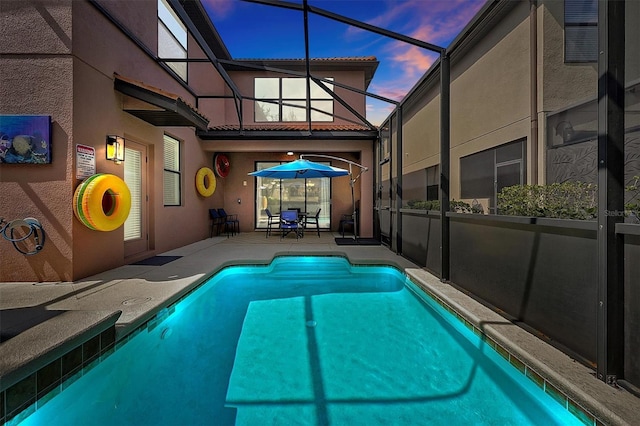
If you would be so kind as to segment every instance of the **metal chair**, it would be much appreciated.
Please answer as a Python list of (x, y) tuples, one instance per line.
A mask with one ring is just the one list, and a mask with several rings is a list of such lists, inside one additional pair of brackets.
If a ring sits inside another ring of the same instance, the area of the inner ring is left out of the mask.
[(274, 220), (279, 220), (279, 215), (273, 215), (270, 211), (269, 209), (265, 209), (265, 213), (266, 213), (268, 217), (267, 222), (267, 228), (266, 237), (269, 237), (271, 234), (272, 227), (274, 223)]
[[(353, 213), (351, 214), (343, 214), (339, 223), (339, 232), (341, 232), (343, 238), (344, 238), (345, 232), (345, 227), (350, 225), (353, 230), (354, 236), (356, 231), (355, 228), (354, 214)], [(356, 209), (356, 214), (357, 216), (358, 212)]]
[(222, 219), (228, 238), (230, 234), (234, 236), (236, 232), (239, 233), (239, 221), (236, 214), (231, 215), (227, 214), (223, 208), (218, 208), (217, 210), (218, 214)]
[(317, 231), (318, 237), (320, 237), (319, 226), (319, 216), (321, 209), (319, 207), (314, 216), (310, 217), (305, 217), (305, 228), (309, 225), (315, 225)]
[(282, 231), (281, 239), (293, 231), (295, 234), (297, 239), (301, 236), (301, 226), (298, 219), (298, 215), (296, 211), (292, 210), (285, 210), (280, 213), (280, 227)]
[(210, 238), (213, 238), (214, 226), (216, 230), (216, 235), (219, 235), (220, 233), (221, 228), (224, 223), (223, 219), (221, 218), (216, 209), (209, 209), (209, 214), (211, 222), (210, 233)]

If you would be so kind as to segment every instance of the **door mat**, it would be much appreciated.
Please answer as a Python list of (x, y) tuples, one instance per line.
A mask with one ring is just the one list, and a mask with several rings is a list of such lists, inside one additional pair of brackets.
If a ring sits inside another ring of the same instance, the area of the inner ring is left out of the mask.
[(353, 238), (335, 238), (335, 243), (338, 245), (380, 245), (380, 241), (373, 238), (358, 238), (354, 240)]
[(155, 256), (150, 258), (148, 258), (131, 264), (134, 265), (157, 266), (161, 266), (171, 262), (178, 259), (183, 256)]

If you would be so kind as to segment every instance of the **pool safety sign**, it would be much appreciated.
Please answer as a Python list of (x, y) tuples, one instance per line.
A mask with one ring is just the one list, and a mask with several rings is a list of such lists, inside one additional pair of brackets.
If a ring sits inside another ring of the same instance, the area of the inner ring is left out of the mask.
[(95, 148), (88, 146), (77, 144), (76, 147), (76, 179), (83, 180), (95, 174), (96, 174), (95, 152)]

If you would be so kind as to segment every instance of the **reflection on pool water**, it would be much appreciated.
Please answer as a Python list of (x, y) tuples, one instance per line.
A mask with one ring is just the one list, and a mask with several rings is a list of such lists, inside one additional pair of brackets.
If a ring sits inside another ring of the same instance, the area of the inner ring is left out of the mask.
[(376, 266), (353, 267), (342, 257), (279, 257), (269, 266), (227, 267), (175, 306), (175, 311), (154, 327), (148, 327), (30, 416), (21, 424), (164, 425), (420, 425), (565, 425), (583, 424), (490, 348), (485, 342), (427, 296), (395, 268)]

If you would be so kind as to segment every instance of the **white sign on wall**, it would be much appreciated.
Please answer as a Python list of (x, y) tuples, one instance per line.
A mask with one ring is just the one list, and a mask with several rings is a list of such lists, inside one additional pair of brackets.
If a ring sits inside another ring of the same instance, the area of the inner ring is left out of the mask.
[(76, 179), (83, 180), (95, 174), (96, 174), (95, 152), (95, 148), (88, 146), (77, 144), (76, 147)]

